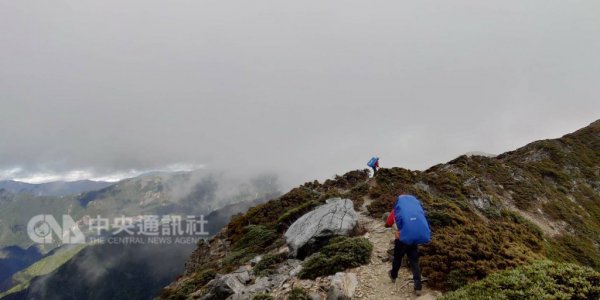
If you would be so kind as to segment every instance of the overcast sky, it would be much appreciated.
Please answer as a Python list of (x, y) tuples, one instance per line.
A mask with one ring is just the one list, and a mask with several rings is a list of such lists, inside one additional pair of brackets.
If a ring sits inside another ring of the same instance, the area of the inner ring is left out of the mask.
[(381, 156), (381, 165), (423, 169), (470, 151), (482, 151), (496, 154), (519, 147), (533, 140), (558, 137), (600, 119), (600, 1), (279, 1), (107, 1), (42, 1), (4, 0), (0, 2), (0, 178), (26, 178), (66, 174), (75, 177), (107, 178), (147, 170), (204, 167), (212, 169), (234, 169), (246, 172), (276, 171), (292, 185), (363, 167), (373, 154)]

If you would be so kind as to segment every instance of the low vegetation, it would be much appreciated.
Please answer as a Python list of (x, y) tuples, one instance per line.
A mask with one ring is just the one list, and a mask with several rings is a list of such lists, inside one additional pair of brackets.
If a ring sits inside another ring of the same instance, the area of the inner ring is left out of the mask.
[(260, 261), (254, 266), (253, 271), (255, 275), (260, 276), (266, 276), (273, 273), (278, 265), (283, 262), (287, 258), (287, 254), (283, 254), (275, 255), (268, 254), (264, 255)]
[(304, 289), (300, 288), (293, 288), (289, 294), (288, 296), (288, 300), (310, 300), (312, 299), (308, 293)]
[(361, 265), (368, 264), (370, 260), (373, 247), (371, 243), (366, 239), (361, 237), (337, 237), (330, 240), (328, 244), (323, 247), (319, 252), (311, 256), (304, 262), (303, 267), (299, 275), (300, 278), (311, 279), (322, 276), (331, 275), (349, 268), (357, 267)]
[(189, 294), (195, 292), (200, 288), (204, 286), (210, 281), (216, 277), (216, 272), (213, 268), (199, 271), (192, 276), (186, 279), (180, 286), (180, 288), (173, 292), (169, 290), (164, 289), (160, 294), (159, 298), (169, 300), (183, 300), (187, 299)]
[(473, 283), (453, 292), (447, 294), (441, 299), (445, 300), (480, 299), (529, 299), (533, 300), (544, 299), (600, 299), (600, 274), (592, 269), (574, 264), (556, 263), (549, 261), (541, 261), (521, 267), (515, 269), (493, 274), (480, 281)]
[[(440, 290), (458, 290), (447, 299), (460, 299), (459, 295), (476, 295), (478, 285), (475, 281), (487, 282), (489, 289), (503, 287), (521, 274), (539, 276), (547, 270), (547, 274), (555, 274), (557, 291), (563, 291), (561, 287), (594, 282), (597, 273), (586, 273), (589, 269), (561, 263), (576, 263), (600, 270), (600, 120), (584, 129), (556, 140), (539, 141), (496, 157), (462, 156), (445, 164), (436, 165), (425, 171), (413, 171), (402, 168), (381, 168), (372, 182), (367, 182), (368, 170), (356, 170), (323, 182), (308, 182), (284, 195), (232, 218), (223, 235), (232, 246), (224, 259), (204, 263), (218, 265), (218, 272), (228, 271), (242, 264), (255, 255), (267, 253), (277, 245), (283, 245), (282, 235), (292, 222), (333, 196), (350, 198), (358, 208), (366, 195), (373, 200), (366, 208), (373, 218), (379, 219), (392, 208), (397, 196), (401, 194), (413, 194), (421, 200), (432, 228), (432, 242), (421, 248), (421, 266), (424, 275), (430, 278), (429, 285)], [(316, 254), (309, 257), (303, 264), (302, 278), (313, 278), (330, 274), (368, 262), (371, 250), (367, 240), (359, 238), (339, 238), (332, 240)], [(595, 296), (593, 287), (585, 294), (570, 294), (565, 294), (539, 294), (541, 298), (564, 298), (581, 299), (590, 295)], [(503, 294), (506, 299), (521, 299), (519, 292)], [(559, 264), (545, 262), (530, 264), (541, 259), (551, 259)], [(540, 293), (546, 290), (546, 286), (532, 285)], [(534, 297), (523, 290), (524, 299)], [(531, 222), (533, 217), (536, 224), (547, 224), (541, 228)], [(561, 282), (572, 276), (574, 282)], [(253, 241), (262, 246), (253, 247)], [(273, 265), (264, 267), (267, 272)], [(554, 288), (549, 286), (548, 293)]]
[(260, 293), (255, 295), (252, 297), (252, 300), (274, 300), (274, 297), (268, 294), (264, 293)]
[(275, 230), (263, 225), (249, 225), (244, 228), (244, 234), (233, 245), (230, 251), (224, 260), (224, 264), (232, 269), (236, 266), (243, 264), (260, 254), (265, 252), (265, 249), (271, 249), (282, 244), (276, 241), (281, 237)]

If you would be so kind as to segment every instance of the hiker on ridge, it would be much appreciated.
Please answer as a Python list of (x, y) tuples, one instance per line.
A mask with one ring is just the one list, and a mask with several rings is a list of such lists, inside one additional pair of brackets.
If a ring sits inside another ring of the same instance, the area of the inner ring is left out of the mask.
[(376, 156), (375, 156), (371, 158), (367, 164), (367, 165), (373, 169), (373, 175), (374, 177), (376, 173), (378, 168), (379, 168), (379, 158)]
[(404, 255), (407, 255), (412, 269), (415, 293), (419, 295), (422, 288), (419, 261), (418, 245), (429, 243), (430, 239), (430, 229), (423, 209), (419, 201), (415, 196), (409, 195), (400, 195), (386, 221), (386, 227), (391, 227), (395, 222), (397, 227), (392, 268), (388, 273), (393, 283), (395, 283)]

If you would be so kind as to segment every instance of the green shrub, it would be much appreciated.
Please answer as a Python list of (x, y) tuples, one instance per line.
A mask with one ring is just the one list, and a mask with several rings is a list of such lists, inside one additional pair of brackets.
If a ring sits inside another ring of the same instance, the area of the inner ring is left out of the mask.
[(539, 238), (542, 239), (543, 237), (543, 232), (539, 226), (533, 223), (518, 213), (507, 209), (502, 209), (500, 212), (501, 217), (505, 218), (508, 221), (527, 226), (528, 229)]
[(252, 297), (252, 300), (274, 300), (274, 297), (268, 294), (264, 293), (260, 293), (255, 295)]
[(274, 242), (280, 237), (275, 230), (262, 225), (250, 225), (245, 228), (245, 232), (237, 242), (233, 244), (232, 249), (225, 258), (224, 263), (227, 265), (235, 265), (247, 262), (255, 256), (276, 245)]
[(182, 300), (187, 299), (187, 295), (194, 292), (199, 289), (206, 285), (209, 281), (215, 278), (216, 274), (215, 269), (208, 269), (197, 272), (193, 275), (188, 280), (184, 281), (176, 291), (172, 291), (166, 288), (161, 291), (160, 297), (161, 299), (176, 300)]
[(257, 249), (261, 249), (271, 244), (279, 235), (274, 230), (270, 229), (265, 226), (261, 225), (250, 225), (245, 228), (247, 232), (232, 246), (233, 250), (245, 249), (250, 248)]
[(311, 300), (311, 298), (310, 296), (304, 289), (300, 288), (293, 288), (288, 296), (288, 300)]
[(549, 261), (539, 261), (529, 265), (523, 266), (515, 269), (493, 274), (480, 281), (471, 284), (456, 291), (447, 294), (441, 299), (445, 300), (480, 299), (532, 299), (600, 299), (600, 274), (590, 268), (572, 264), (557, 263)]
[(596, 270), (600, 270), (600, 250), (594, 242), (583, 236), (563, 235), (552, 239), (546, 249), (546, 254), (548, 258), (556, 261), (565, 262), (577, 263), (594, 268)]
[(360, 170), (356, 170), (348, 172), (341, 176), (337, 175), (335, 177), (333, 180), (329, 179), (323, 183), (323, 188), (328, 189), (334, 188), (345, 189), (350, 189), (354, 187), (360, 183), (365, 182), (369, 177), (370, 171), (367, 169)]
[[(543, 244), (541, 240), (524, 225), (504, 222), (491, 221), (487, 223), (475, 224), (467, 224), (459, 226), (440, 228), (433, 232), (431, 243), (419, 248), (422, 255), (420, 264), (423, 272), (430, 280), (429, 284), (433, 287), (442, 289), (459, 287), (462, 282), (478, 280), (493, 272), (521, 265), (533, 260), (542, 258)], [(454, 270), (453, 277), (449, 276)]]
[(357, 267), (361, 265), (368, 264), (370, 260), (373, 247), (371, 243), (366, 239), (361, 237), (337, 237), (330, 240), (328, 244), (322, 248), (320, 252), (311, 256), (304, 262), (303, 267), (299, 275), (300, 278), (309, 279), (313, 279), (320, 276), (331, 275), (349, 268)]
[(201, 286), (202, 286), (208, 283), (208, 282), (216, 277), (216, 271), (213, 269), (208, 269), (196, 273), (193, 275), (193, 279), (196, 285)]
[[(289, 210), (319, 198), (320, 194), (306, 187), (299, 187), (294, 189), (277, 199), (272, 200), (265, 203), (249, 209), (245, 214), (237, 215), (233, 217), (227, 226), (227, 237), (233, 242), (235, 242), (243, 236), (245, 227), (252, 224), (257, 225), (261, 225), (275, 227), (279, 218)], [(292, 222), (295, 220), (289, 220)]]
[(285, 254), (275, 255), (266, 254), (262, 258), (253, 268), (254, 274), (257, 276), (265, 276), (273, 273), (275, 267), (279, 264), (285, 260), (286, 256)]
[(452, 290), (455, 290), (464, 286), (468, 284), (468, 278), (470, 275), (462, 273), (464, 272), (460, 270), (453, 270), (448, 274), (447, 279), (447, 283), (448, 287)]
[(296, 207), (290, 209), (280, 216), (277, 221), (277, 227), (280, 232), (284, 231), (292, 224), (303, 215), (309, 212), (316, 207), (324, 202), (317, 200), (312, 200), (314, 201), (309, 201), (302, 204)]
[(354, 208), (357, 209), (361, 207), (363, 205), (364, 201), (363, 197), (367, 195), (369, 192), (369, 186), (366, 182), (358, 185), (353, 188), (347, 193), (343, 195), (344, 198), (348, 198), (352, 200), (354, 205)]

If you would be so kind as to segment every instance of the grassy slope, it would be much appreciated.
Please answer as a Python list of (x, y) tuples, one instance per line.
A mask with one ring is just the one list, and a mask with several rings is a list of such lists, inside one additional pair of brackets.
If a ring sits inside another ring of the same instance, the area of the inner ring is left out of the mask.
[(12, 276), (12, 280), (19, 283), (4, 293), (0, 293), (0, 298), (6, 295), (18, 292), (27, 288), (30, 282), (34, 277), (48, 274), (57, 269), (86, 247), (86, 245), (77, 245), (70, 247), (66, 247), (63, 249), (59, 249), (54, 253), (44, 258)]
[[(437, 165), (426, 171), (413, 171), (400, 168), (381, 169), (375, 178), (376, 184), (367, 184), (367, 171), (353, 171), (323, 183), (311, 182), (294, 189), (282, 197), (250, 209), (247, 213), (233, 217), (226, 229), (207, 244), (201, 245), (190, 259), (187, 270), (188, 275), (199, 274), (205, 271), (229, 272), (257, 253), (241, 253), (229, 252), (244, 237), (246, 225), (261, 225), (280, 234), (296, 219), (330, 197), (341, 196), (351, 198), (357, 206), (362, 204), (363, 196), (367, 195), (375, 200), (368, 207), (369, 213), (378, 218), (392, 207), (397, 195), (404, 193), (416, 194), (422, 201), (433, 230), (433, 241), (422, 249), (422, 271), (431, 279), (429, 284), (441, 289), (454, 289), (498, 271), (519, 266), (545, 257), (558, 261), (574, 262), (600, 269), (600, 120), (587, 127), (560, 139), (535, 142), (515, 151), (493, 158), (478, 156), (468, 157), (462, 156), (446, 164)], [(183, 288), (193, 291), (200, 287), (189, 287), (189, 275), (165, 290), (164, 297), (177, 293)], [(272, 244), (281, 245), (281, 236)], [(543, 230), (532, 222), (544, 225)]]
[(38, 197), (25, 193), (14, 194), (0, 190), (0, 248), (5, 246), (16, 245), (25, 249), (34, 244), (27, 235), (27, 222), (34, 216), (41, 214), (52, 214), (60, 225), (63, 214), (70, 214), (75, 220), (81, 216), (82, 209), (73, 196), (57, 197), (44, 196)]

